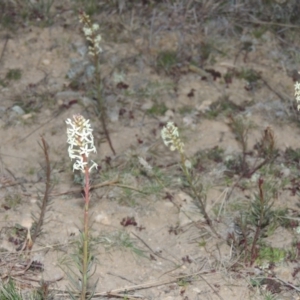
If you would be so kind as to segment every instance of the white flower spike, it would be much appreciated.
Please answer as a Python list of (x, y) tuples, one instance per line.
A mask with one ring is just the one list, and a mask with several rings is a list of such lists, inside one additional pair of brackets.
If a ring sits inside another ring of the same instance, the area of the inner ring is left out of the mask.
[(179, 136), (178, 129), (174, 124), (173, 122), (168, 122), (166, 126), (162, 129), (161, 134), (162, 140), (163, 138), (164, 144), (168, 147), (170, 147), (170, 150), (173, 151), (178, 150), (182, 155), (184, 151), (184, 145)]
[[(85, 172), (87, 167), (89, 163), (88, 158), (91, 153), (96, 153), (96, 149), (94, 145), (94, 140), (92, 132), (93, 130), (90, 125), (89, 121), (79, 114), (73, 116), (73, 120), (69, 119), (66, 120), (66, 124), (71, 126), (67, 128), (67, 137), (68, 135), (67, 143), (69, 144), (68, 151), (69, 156), (72, 160), (74, 159), (75, 161), (73, 165), (73, 170), (79, 170)], [(88, 172), (90, 172), (93, 168), (97, 168), (97, 164), (92, 161), (92, 165), (89, 167)]]
[(97, 57), (98, 54), (102, 52), (102, 48), (100, 47), (101, 35), (96, 32), (100, 29), (98, 24), (92, 24), (90, 17), (84, 12), (80, 14), (79, 19), (80, 23), (83, 23), (83, 31), (86, 38), (90, 43), (89, 50), (89, 54), (95, 57)]

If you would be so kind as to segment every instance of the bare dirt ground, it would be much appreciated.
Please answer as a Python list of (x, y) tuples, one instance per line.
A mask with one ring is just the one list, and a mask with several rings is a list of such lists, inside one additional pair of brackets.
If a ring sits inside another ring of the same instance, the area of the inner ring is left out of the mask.
[[(72, 165), (67, 152), (65, 120), (79, 113), (91, 120), (98, 154), (93, 157), (100, 167), (92, 179), (91, 211), (93, 220), (92, 233), (96, 243), (97, 269), (92, 280), (99, 279), (95, 296), (128, 299), (299, 299), (299, 236), (297, 232), (299, 216), (300, 124), (294, 96), (294, 84), (297, 79), (300, 60), (300, 24), (293, 17), (299, 6), (291, 1), (273, 1), (253, 7), (250, 1), (233, 5), (208, 1), (125, 2), (124, 6), (112, 3), (97, 5), (91, 19), (100, 25), (102, 40), (101, 68), (107, 111), (107, 123), (116, 155), (112, 154), (95, 111), (96, 103), (92, 93), (93, 70), (87, 51), (87, 46), (74, 7), (74, 2), (61, 4), (55, 0), (48, 14), (21, 6), (27, 17), (18, 16), (18, 4), (4, 0), (2, 19), (12, 21), (2, 25), (0, 32), (0, 77), (1, 81), (0, 106), (1, 173), (0, 182), (1, 250), (0, 273), (4, 283), (10, 276), (22, 290), (38, 288), (42, 279), (51, 291), (43, 299), (67, 299), (66, 287), (70, 282), (62, 269), (82, 226), (83, 202), (79, 175), (72, 172)], [(192, 167), (193, 177), (201, 182), (206, 199), (206, 209), (219, 236), (212, 233), (191, 193), (180, 169), (178, 153), (171, 152), (163, 143), (160, 136), (161, 129), (170, 120), (177, 125)], [(257, 183), (260, 177), (271, 187), (272, 221), (266, 228), (250, 258), (245, 254), (246, 240), (253, 241), (254, 224), (241, 222), (251, 209), (253, 200), (259, 192)], [(40, 145), (42, 136), (47, 141), (52, 169), (51, 207), (47, 211), (42, 234), (37, 238), (31, 253), (26, 255), (21, 251), (26, 235), (23, 228), (39, 212), (38, 205), (45, 189), (45, 158)], [(268, 128), (275, 134), (276, 156), (259, 167), (266, 157), (260, 150)], [(243, 149), (232, 120), (241, 120), (250, 127), (247, 136), (247, 149)], [(143, 158), (155, 169), (156, 177), (150, 176), (139, 163), (139, 157)], [(236, 228), (247, 231), (237, 243)], [(27, 268), (28, 255), (35, 264)], [(239, 166), (241, 156), (246, 157), (245, 165)], [(112, 182), (102, 188), (98, 185), (104, 182)]]

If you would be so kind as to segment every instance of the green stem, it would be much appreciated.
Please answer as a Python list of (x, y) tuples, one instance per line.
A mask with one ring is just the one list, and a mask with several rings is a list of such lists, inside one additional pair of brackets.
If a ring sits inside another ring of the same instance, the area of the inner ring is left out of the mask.
[(97, 94), (98, 106), (100, 117), (100, 119), (104, 133), (109, 144), (110, 148), (114, 155), (116, 155), (116, 153), (112, 144), (108, 130), (106, 124), (106, 110), (103, 99), (102, 94), (102, 85), (100, 69), (99, 62), (99, 57), (98, 55), (94, 55), (94, 64), (96, 68), (95, 73), (96, 82), (97, 88)]
[(260, 178), (258, 183), (259, 187), (259, 191), (260, 207), (260, 216), (258, 226), (257, 224), (255, 235), (252, 243), (251, 252), (250, 265), (252, 266), (256, 258), (255, 251), (258, 239), (259, 239), (260, 233), (262, 229), (262, 225), (265, 214), (265, 201), (263, 189), (262, 184), (263, 186), (263, 180)]
[(221, 237), (220, 236), (214, 228), (212, 222), (207, 213), (206, 210), (204, 202), (201, 196), (200, 196), (193, 183), (192, 178), (189, 171), (188, 170), (185, 163), (186, 159), (184, 153), (180, 152), (181, 159), (181, 163), (183, 171), (190, 187), (192, 191), (194, 196), (197, 200), (200, 205), (200, 208), (203, 215), (207, 223), (213, 232), (217, 237)]
[[(82, 285), (81, 296), (81, 300), (85, 300), (86, 298), (87, 291), (88, 275), (88, 268), (89, 246), (89, 205), (90, 197), (89, 193), (90, 189), (89, 176), (89, 172), (88, 165), (86, 165), (85, 168), (85, 185), (84, 189), (85, 195), (84, 218), (84, 224), (83, 243), (83, 247), (82, 268)], [(87, 159), (84, 155), (83, 159), (86, 163)]]

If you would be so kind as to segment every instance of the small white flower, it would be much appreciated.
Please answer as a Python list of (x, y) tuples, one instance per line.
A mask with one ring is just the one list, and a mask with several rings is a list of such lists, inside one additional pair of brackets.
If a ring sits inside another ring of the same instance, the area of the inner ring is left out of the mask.
[(87, 37), (91, 36), (93, 32), (92, 33), (92, 29), (87, 27), (83, 27), (83, 31), (85, 36)]
[(98, 35), (96, 36), (94, 42), (95, 40), (95, 44), (99, 44), (102, 38), (101, 39), (101, 35)]
[(191, 169), (192, 168), (192, 164), (191, 164), (190, 160), (188, 160), (186, 159), (184, 163), (186, 168)]
[(92, 26), (92, 30), (95, 32), (99, 29), (99, 25), (97, 24), (93, 24)]
[(75, 170), (79, 170), (83, 172), (84, 172), (85, 167), (87, 164), (87, 162), (83, 162), (82, 160), (77, 160), (73, 165), (73, 171)]
[(92, 164), (90, 168), (89, 167), (89, 171), (90, 173), (93, 168), (97, 169), (98, 168), (98, 164), (96, 162), (92, 161)]
[(256, 183), (261, 176), (262, 175), (258, 173), (254, 173), (251, 177), (250, 180), (251, 182)]
[(103, 52), (103, 50), (99, 45), (95, 45), (94, 50), (95, 53), (98, 54)]

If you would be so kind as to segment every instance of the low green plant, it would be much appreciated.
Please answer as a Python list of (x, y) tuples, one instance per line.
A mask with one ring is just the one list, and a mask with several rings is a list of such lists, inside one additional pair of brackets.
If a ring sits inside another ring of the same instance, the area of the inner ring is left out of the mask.
[(47, 25), (51, 24), (52, 22), (51, 15), (50, 15), (52, 4), (53, 6), (54, 0), (41, 0), (37, 1), (25, 0), (26, 4), (30, 11), (32, 15), (35, 15), (36, 17), (41, 19), (45, 21)]
[(264, 130), (260, 140), (256, 145), (256, 149), (258, 153), (259, 158), (264, 158), (261, 162), (251, 165), (247, 162), (247, 156), (251, 153), (248, 148), (248, 137), (249, 133), (254, 127), (251, 121), (246, 121), (240, 116), (235, 116), (237, 117), (230, 116), (230, 121), (229, 125), (237, 140), (241, 146), (243, 152), (236, 157), (228, 159), (225, 164), (226, 164), (227, 168), (235, 174), (238, 174), (242, 177), (251, 178), (253, 174), (262, 168), (266, 166), (271, 166), (276, 158), (278, 157), (278, 150), (276, 147), (274, 133), (271, 127), (269, 126)]
[(21, 69), (15, 68), (17, 69), (10, 69), (6, 74), (5, 78), (8, 80), (12, 80), (16, 81), (21, 79), (22, 75), (22, 73)]
[[(263, 246), (262, 239), (268, 236), (268, 230), (273, 226), (276, 221), (275, 211), (273, 208), (273, 195), (271, 191), (271, 185), (267, 183), (261, 178), (259, 178), (257, 183), (258, 191), (255, 195), (248, 208), (240, 216), (237, 220), (237, 225), (239, 229), (239, 237), (237, 240), (236, 236), (229, 234), (228, 241), (234, 245), (235, 249), (238, 249), (240, 255), (244, 258), (244, 262), (252, 265), (259, 260), (266, 257), (266, 252), (269, 248)], [(259, 252), (263, 249), (268, 249), (264, 252)], [(254, 233), (250, 235), (250, 230)]]
[(245, 164), (245, 157), (247, 150), (247, 144), (249, 132), (253, 127), (253, 123), (245, 121), (241, 116), (237, 116), (237, 117), (230, 116), (230, 121), (229, 125), (231, 129), (235, 135), (236, 139), (240, 144), (242, 147), (243, 158), (243, 162), (241, 163)]
[(102, 244), (107, 251), (110, 251), (114, 249), (119, 249), (125, 251), (129, 251), (135, 254), (135, 255), (145, 257), (145, 251), (141, 249), (136, 245), (136, 241), (132, 239), (129, 233), (123, 230), (119, 230), (121, 231), (116, 231), (108, 233), (103, 233), (96, 239), (98, 243)]
[(74, 5), (74, 9), (77, 13), (79, 9), (86, 12), (88, 16), (89, 15), (91, 16), (94, 15), (96, 12), (97, 14), (99, 3), (100, 5), (99, 1), (93, 0), (72, 0), (72, 1)]
[(21, 204), (22, 198), (20, 194), (18, 193), (8, 193), (4, 198), (4, 205), (9, 209), (14, 209), (19, 205)]
[(160, 116), (165, 114), (165, 113), (168, 109), (165, 104), (166, 103), (154, 103), (152, 107), (151, 108), (147, 110), (147, 114), (154, 116)]
[(19, 288), (16, 287), (15, 283), (11, 280), (10, 280), (6, 283), (2, 282), (0, 288), (0, 300), (23, 300), (23, 297), (21, 293)]
[(261, 265), (265, 263), (265, 262), (269, 264), (272, 263), (277, 263), (282, 262), (285, 258), (287, 254), (285, 250), (284, 249), (276, 248), (268, 246), (261, 246), (259, 250), (258, 256), (256, 260), (255, 259), (256, 264)]
[(54, 2), (54, 0), (41, 0), (37, 1), (27, 0), (17, 0), (15, 1), (10, 1), (14, 3), (13, 4), (13, 6), (9, 8), (11, 9), (15, 12), (16, 17), (15, 18), (16, 21), (18, 16), (19, 17), (24, 20), (28, 21), (32, 21), (36, 22), (37, 21), (41, 24), (45, 26), (49, 26), (53, 23), (53, 19), (51, 14), (51, 10), (53, 6)]
[(292, 164), (293, 163), (298, 165), (300, 162), (300, 148), (292, 149), (291, 147), (287, 147), (285, 151), (285, 158), (287, 159), (288, 163)]
[(50, 290), (50, 283), (46, 281), (42, 280), (39, 282), (39, 286), (32, 292), (32, 300), (53, 300), (55, 296), (54, 297), (54, 292), (51, 288)]
[(160, 52), (157, 57), (157, 61), (156, 63), (159, 70), (161, 69), (165, 71), (168, 75), (170, 73), (171, 69), (177, 65), (178, 63), (177, 51), (166, 50)]
[(263, 297), (263, 300), (276, 300), (278, 299), (277, 295), (275, 295), (270, 291), (265, 291), (263, 295), (264, 299)]
[(257, 28), (254, 28), (252, 31), (253, 38), (254, 36), (257, 39), (261, 39), (263, 36), (268, 30), (269, 29), (265, 26), (261, 26)]
[(207, 151), (207, 157), (208, 159), (218, 163), (223, 161), (224, 151), (224, 149), (218, 146), (215, 146)]
[(223, 95), (216, 101), (211, 104), (208, 111), (206, 113), (205, 111), (205, 116), (209, 119), (213, 119), (220, 115), (221, 114), (223, 115), (234, 114), (244, 109), (240, 106), (231, 101), (228, 95), (224, 94), (226, 95)]
[(257, 83), (261, 78), (261, 75), (256, 71), (252, 69), (242, 69), (237, 75), (238, 78), (246, 80), (249, 84)]

